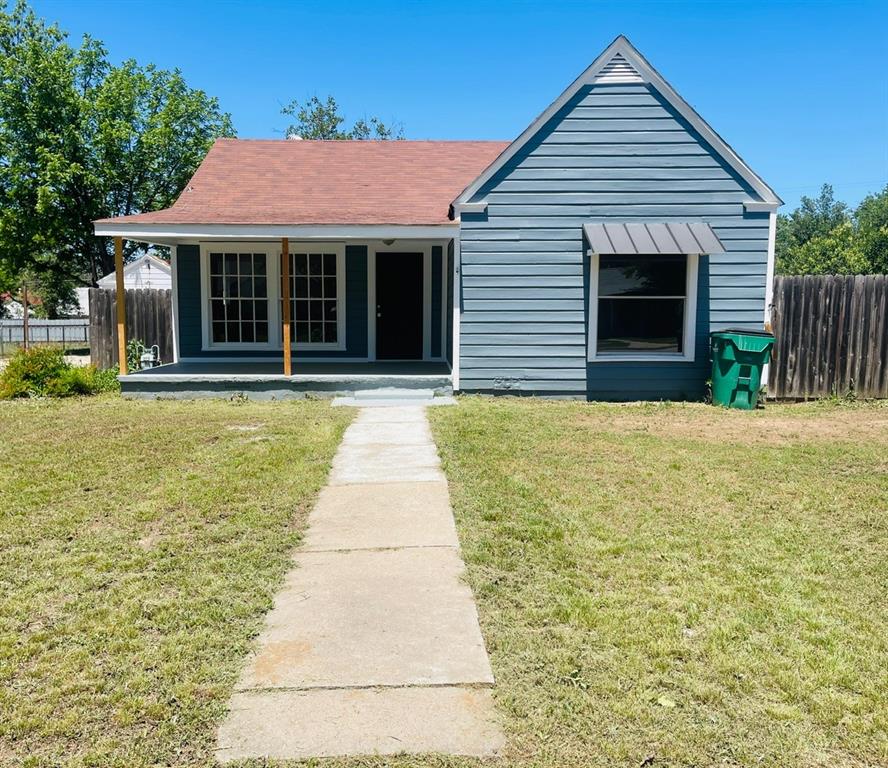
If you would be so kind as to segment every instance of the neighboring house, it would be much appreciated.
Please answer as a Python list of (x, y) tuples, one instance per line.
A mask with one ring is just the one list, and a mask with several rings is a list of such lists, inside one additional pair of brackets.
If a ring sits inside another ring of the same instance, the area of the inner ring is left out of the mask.
[[(124, 286), (126, 290), (137, 289), (172, 289), (171, 268), (169, 263), (153, 254), (147, 253), (126, 264), (124, 268)], [(89, 288), (76, 288), (78, 307), (76, 314), (89, 317)], [(116, 270), (101, 278), (97, 283), (99, 289), (116, 290)]]
[[(290, 389), (344, 389), (348, 380), (391, 384), (602, 399), (700, 398), (709, 374), (708, 332), (729, 326), (763, 327), (773, 278), (775, 221), (780, 199), (664, 80), (626, 39), (620, 36), (514, 142), (218, 140), (176, 203), (166, 210), (96, 222), (96, 234), (171, 246), (178, 364), (125, 380), (124, 391), (155, 393), (237, 388), (280, 394)], [(282, 309), (282, 238), (288, 238), (294, 377), (283, 379)]]
[[(171, 267), (169, 263), (153, 254), (149, 253), (140, 256), (124, 266), (124, 289), (172, 289)], [(116, 271), (104, 276), (97, 282), (97, 286), (102, 289), (116, 289)]]

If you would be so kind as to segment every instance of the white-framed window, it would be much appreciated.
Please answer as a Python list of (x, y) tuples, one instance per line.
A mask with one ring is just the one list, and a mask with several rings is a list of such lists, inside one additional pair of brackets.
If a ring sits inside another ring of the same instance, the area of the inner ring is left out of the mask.
[(290, 257), (291, 347), (298, 350), (342, 350), (346, 348), (345, 329), (345, 257), (343, 245), (326, 243), (290, 244)]
[(268, 293), (273, 289), (274, 270), (267, 249), (230, 243), (207, 246), (202, 253), (204, 341), (206, 347), (245, 348), (266, 348), (272, 345), (276, 336)]
[[(249, 243), (222, 242), (201, 244), (201, 274), (203, 349), (280, 350), (282, 341), (281, 325), (282, 313), (281, 251), (279, 242)], [(345, 328), (345, 246), (341, 243), (290, 244), (291, 348), (306, 350), (342, 350), (346, 349)]]
[(594, 252), (591, 256), (589, 309), (588, 360), (597, 362), (616, 361), (693, 361), (695, 352), (695, 328), (698, 255), (600, 255)]

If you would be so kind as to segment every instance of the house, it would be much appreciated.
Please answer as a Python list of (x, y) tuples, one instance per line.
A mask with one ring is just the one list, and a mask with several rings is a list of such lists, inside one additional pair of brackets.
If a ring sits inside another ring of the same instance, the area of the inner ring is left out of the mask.
[[(124, 266), (124, 289), (136, 289), (167, 290), (172, 288), (171, 268), (169, 263), (152, 253), (148, 253), (140, 256)], [(76, 288), (77, 302), (77, 310), (74, 314), (85, 317), (89, 317), (89, 287)], [(116, 270), (98, 280), (97, 287), (101, 289), (112, 290), (116, 289)]]
[[(171, 268), (169, 263), (152, 253), (145, 253), (124, 266), (124, 289), (156, 289), (160, 290), (172, 288)], [(116, 270), (101, 278), (97, 283), (97, 287), (111, 290), (116, 289)]]
[(622, 36), (618, 38), (513, 142), (441, 141), (350, 142), (218, 140), (171, 209), (95, 222), (96, 235), (139, 241), (171, 247), (177, 362), (121, 378), (125, 394), (186, 396), (234, 391), (277, 397), (308, 391), (345, 391), (380, 386), (605, 399), (700, 398), (709, 374), (708, 332), (730, 326), (761, 328), (766, 320), (773, 275), (777, 195)]

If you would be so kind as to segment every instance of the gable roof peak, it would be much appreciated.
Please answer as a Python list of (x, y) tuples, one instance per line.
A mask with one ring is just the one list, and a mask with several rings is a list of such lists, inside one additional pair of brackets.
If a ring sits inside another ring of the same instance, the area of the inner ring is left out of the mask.
[(749, 186), (768, 207), (778, 207), (783, 201), (672, 87), (644, 57), (625, 35), (620, 34), (605, 49), (532, 124), (500, 154), (453, 202), (454, 211), (458, 211), (462, 205), (470, 201), (497, 172), (563, 107), (585, 86), (607, 84), (644, 83), (654, 88), (700, 135), (715, 151)]

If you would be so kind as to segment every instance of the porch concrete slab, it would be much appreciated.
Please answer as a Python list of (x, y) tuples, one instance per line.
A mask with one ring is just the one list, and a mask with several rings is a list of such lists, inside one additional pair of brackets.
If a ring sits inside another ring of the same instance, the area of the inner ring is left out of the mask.
[(458, 551), (452, 547), (339, 552), (301, 552), (269, 616), (256, 653), (236, 689), (398, 686), (473, 684), (493, 684), (493, 677), (486, 652), (471, 591), (461, 580), (464, 567)]
[(342, 443), (334, 459), (329, 480), (329, 485), (338, 485), (360, 483), (423, 482), (444, 480), (444, 476), (440, 469), (440, 461), (434, 444), (430, 443), (423, 445), (397, 445), (389, 444), (353, 445)]
[(351, 425), (347, 430), (342, 441), (341, 445), (372, 445), (376, 444), (399, 445), (412, 445), (427, 446), (431, 444), (432, 438), (428, 422), (424, 419), (420, 420), (392, 423), (385, 423), (359, 422)]
[(232, 711), (218, 733), (216, 757), (222, 762), (253, 758), (288, 759), (400, 753), (442, 753), (479, 757), (494, 757), (503, 749), (504, 739), (497, 723), (490, 690), (452, 687), (292, 691), (236, 694), (231, 703)]
[(427, 483), (405, 483), (329, 486), (322, 491), (308, 522), (308, 530), (302, 546), (302, 552), (356, 549), (378, 549), (385, 548), (459, 546), (456, 531), (450, 507), (447, 483), (440, 481)]

